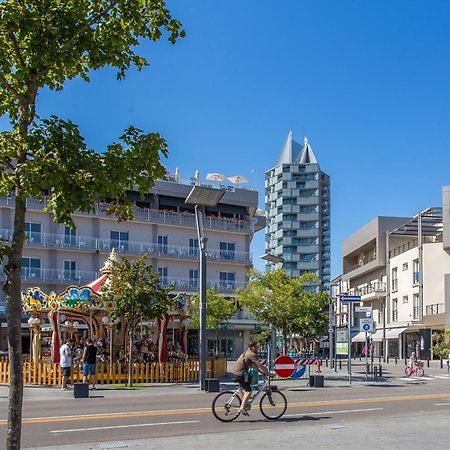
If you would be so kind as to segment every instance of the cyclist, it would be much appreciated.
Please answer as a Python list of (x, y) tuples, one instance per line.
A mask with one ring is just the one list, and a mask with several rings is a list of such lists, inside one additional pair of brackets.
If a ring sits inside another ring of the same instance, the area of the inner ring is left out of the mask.
[(414, 352), (412, 352), (409, 359), (408, 365), (411, 369), (419, 365), (418, 358), (417, 360), (416, 353)]
[(233, 377), (234, 381), (238, 382), (244, 392), (243, 395), (243, 401), (239, 410), (241, 414), (248, 416), (249, 414), (246, 409), (252, 390), (251, 383), (252, 385), (252, 378), (248, 373), (250, 369), (254, 369), (265, 375), (269, 374), (268, 370), (261, 364), (259, 362), (257, 358), (257, 344), (252, 342), (248, 344), (248, 348), (237, 360), (232, 370)]

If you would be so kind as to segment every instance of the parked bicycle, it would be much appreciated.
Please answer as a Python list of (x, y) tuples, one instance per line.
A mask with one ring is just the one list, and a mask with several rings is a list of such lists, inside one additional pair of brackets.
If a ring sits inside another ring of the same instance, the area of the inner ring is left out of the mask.
[[(248, 412), (251, 408), (253, 403), (258, 396), (263, 392), (259, 405), (260, 410), (263, 416), (270, 420), (277, 420), (284, 414), (287, 408), (287, 400), (283, 393), (272, 388), (270, 384), (270, 376), (259, 385), (257, 391), (250, 396), (246, 409)], [(212, 402), (212, 412), (217, 419), (223, 422), (230, 422), (236, 419), (240, 414), (239, 410), (242, 402), (241, 398), (242, 388), (238, 387), (234, 391), (230, 390), (219, 393)]]
[(423, 377), (424, 375), (424, 370), (422, 366), (422, 364), (418, 363), (411, 366), (406, 367), (405, 370), (405, 376), (410, 377), (410, 376), (414, 376)]

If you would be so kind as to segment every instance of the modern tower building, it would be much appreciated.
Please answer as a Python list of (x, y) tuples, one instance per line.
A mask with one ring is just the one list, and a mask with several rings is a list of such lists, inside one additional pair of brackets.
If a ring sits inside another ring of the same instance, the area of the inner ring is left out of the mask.
[(303, 145), (295, 142), (290, 132), (282, 148), (276, 165), (265, 173), (265, 203), (267, 218), (265, 249), (266, 253), (283, 259), (282, 265), (288, 274), (292, 276), (298, 276), (306, 272), (313, 272), (322, 282), (322, 288), (327, 288), (330, 281), (330, 177), (322, 171), (310, 144), (305, 136)]

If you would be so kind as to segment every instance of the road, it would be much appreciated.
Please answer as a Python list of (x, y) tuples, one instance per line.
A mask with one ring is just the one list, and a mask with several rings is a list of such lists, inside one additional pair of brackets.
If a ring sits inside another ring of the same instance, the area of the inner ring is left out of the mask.
[[(294, 448), (293, 442), (305, 442), (319, 448), (345, 444), (349, 448), (361, 448), (361, 442), (365, 442), (365, 448), (410, 448), (411, 443), (448, 445), (450, 438), (449, 416), (450, 412), (450, 381), (442, 377), (423, 380), (392, 379), (385, 383), (355, 383), (350, 387), (343, 383), (329, 383), (325, 389), (309, 389), (304, 382), (280, 382), (279, 386), (285, 394), (289, 403), (287, 412), (281, 420), (274, 422), (266, 421), (255, 407), (250, 417), (242, 417), (230, 424), (222, 424), (211, 415), (210, 404), (215, 395), (201, 392), (193, 385), (154, 386), (134, 391), (115, 390), (110, 387), (91, 392), (90, 399), (73, 399), (73, 392), (64, 392), (55, 388), (25, 388), (22, 448), (71, 445), (71, 449), (108, 448), (107, 442), (132, 448), (207, 448), (213, 446), (215, 450), (223, 448), (245, 448), (256, 445), (260, 448), (272, 448), (284, 442), (287, 448)], [(7, 387), (0, 387), (0, 441), (3, 445), (6, 431)]]

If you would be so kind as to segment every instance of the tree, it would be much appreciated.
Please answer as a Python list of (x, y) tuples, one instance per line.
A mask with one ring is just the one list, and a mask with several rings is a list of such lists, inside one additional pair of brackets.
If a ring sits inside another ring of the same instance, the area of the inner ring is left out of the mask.
[(173, 301), (169, 294), (171, 287), (164, 287), (160, 286), (159, 274), (152, 271), (152, 266), (145, 263), (146, 255), (132, 262), (123, 257), (116, 261), (112, 261), (111, 273), (101, 290), (101, 295), (112, 300), (115, 304), (115, 308), (112, 314), (112, 318), (120, 317), (126, 319), (129, 337), (128, 380), (128, 385), (132, 387), (132, 352), (136, 327), (141, 320), (160, 318), (167, 312), (171, 310)]
[(299, 332), (309, 337), (315, 336), (323, 330), (324, 306), (330, 302), (328, 295), (322, 292), (316, 293), (305, 290), (305, 285), (318, 282), (317, 278), (309, 272), (298, 277), (290, 277), (282, 268), (271, 272), (261, 273), (254, 270), (249, 271), (249, 283), (238, 291), (237, 299), (250, 313), (255, 315), (259, 322), (269, 324), (282, 331), (286, 347), (286, 339), (289, 333)]
[(15, 193), (14, 229), (11, 245), (1, 245), (1, 256), (6, 256), (4, 289), (7, 302), (8, 340), (10, 359), (10, 380), (7, 443), (8, 450), (20, 448), (23, 389), (21, 347), (21, 262), (25, 237), (24, 229), (27, 197), (33, 196), (41, 199), (48, 194), (47, 210), (53, 214), (55, 221), (73, 226), (71, 215), (76, 210), (90, 212), (95, 202), (112, 199), (106, 212), (117, 215), (120, 220), (132, 218), (125, 191), (136, 186), (141, 193), (149, 192), (156, 178), (163, 175), (164, 169), (159, 160), (160, 155), (167, 156), (167, 143), (156, 133), (146, 134), (131, 126), (120, 136), (119, 141), (110, 145), (103, 152), (95, 152), (87, 147), (76, 125), (69, 120), (63, 120), (55, 116), (45, 118), (38, 116), (37, 99), (41, 89), (62, 90), (66, 81), (79, 77), (89, 82), (89, 72), (107, 66), (117, 69), (117, 79), (124, 79), (127, 69), (133, 66), (140, 70), (149, 63), (136, 52), (141, 40), (158, 41), (165, 32), (171, 43), (184, 36), (181, 24), (173, 18), (162, 0), (5, 0), (0, 3), (0, 116), (8, 116), (10, 124), (8, 131), (0, 132), (0, 196)]
[[(216, 337), (215, 354), (218, 355), (219, 351), (219, 340), (221, 325), (223, 323), (227, 323), (231, 317), (235, 315), (237, 311), (234, 301), (219, 294), (213, 289), (207, 289), (207, 307), (206, 316), (207, 328), (215, 330)], [(193, 311), (194, 311), (191, 321), (191, 326), (195, 328), (199, 328), (200, 297), (197, 295), (192, 298)]]
[(446, 328), (443, 332), (438, 332), (433, 334), (432, 339), (436, 344), (432, 347), (433, 355), (443, 359), (447, 359), (450, 354), (450, 328)]

